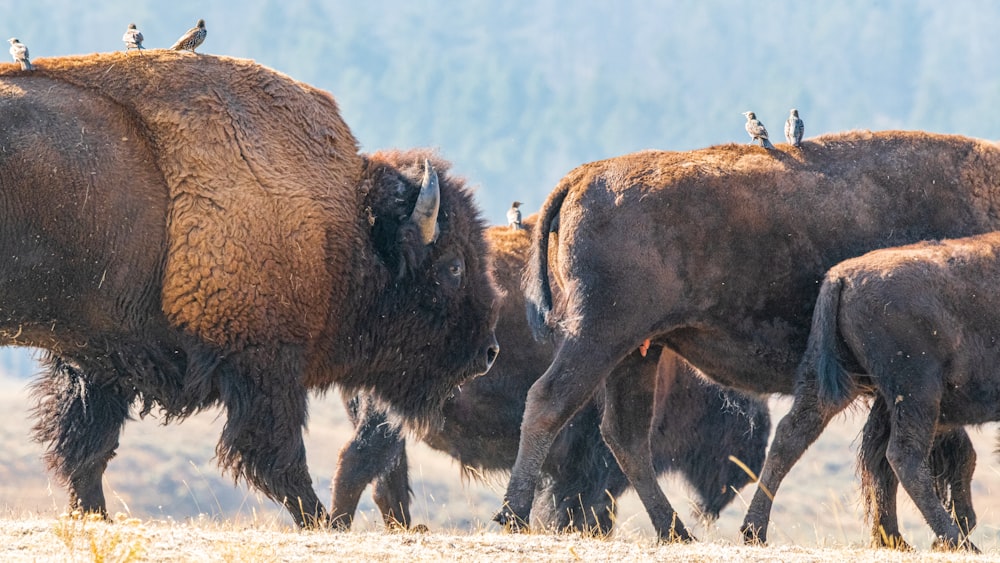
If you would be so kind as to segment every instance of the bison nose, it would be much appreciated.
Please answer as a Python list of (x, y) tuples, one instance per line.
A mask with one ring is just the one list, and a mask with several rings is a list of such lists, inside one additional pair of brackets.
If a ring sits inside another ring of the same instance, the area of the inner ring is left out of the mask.
[(495, 335), (491, 335), (491, 340), (485, 351), (486, 363), (486, 371), (488, 372), (493, 365), (499, 353), (500, 349), (499, 345), (496, 340)]

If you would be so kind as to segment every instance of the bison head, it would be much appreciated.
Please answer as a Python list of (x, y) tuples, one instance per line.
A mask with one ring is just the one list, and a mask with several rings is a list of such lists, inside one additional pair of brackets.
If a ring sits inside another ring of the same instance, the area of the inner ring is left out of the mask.
[(355, 329), (344, 336), (354, 358), (351, 371), (340, 384), (346, 389), (370, 389), (409, 421), (430, 423), (446, 398), (466, 379), (487, 372), (499, 350), (493, 332), (496, 319), (496, 295), (489, 268), (483, 224), (463, 179), (449, 175), (449, 164), (426, 150), (377, 152), (367, 157), (363, 182), (363, 219), (369, 225), (373, 265), (357, 302)]

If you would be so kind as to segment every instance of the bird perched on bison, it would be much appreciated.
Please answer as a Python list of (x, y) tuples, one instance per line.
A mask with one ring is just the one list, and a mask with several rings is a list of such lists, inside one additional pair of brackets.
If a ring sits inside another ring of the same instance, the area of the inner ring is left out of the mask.
[(800, 117), (797, 109), (790, 109), (790, 115), (786, 121), (784, 131), (786, 140), (788, 143), (797, 148), (801, 147), (801, 142), (804, 131), (804, 123)]
[(136, 49), (141, 51), (144, 48), (142, 44), (144, 38), (142, 34), (137, 28), (136, 23), (130, 23), (126, 31), (123, 35), (122, 40), (125, 44), (126, 48), (126, 52), (131, 49)]
[(206, 38), (207, 32), (204, 19), (199, 19), (195, 27), (190, 29), (169, 48), (177, 51), (188, 50), (194, 53), (196, 48), (200, 46)]
[(765, 127), (756, 117), (754, 112), (748, 111), (743, 114), (748, 119), (744, 127), (751, 138), (751, 144), (758, 140), (763, 148), (770, 149), (775, 148), (769, 140), (768, 133)]
[(521, 212), (519, 208), (522, 203), (518, 201), (514, 201), (506, 214), (509, 227), (513, 229), (522, 229), (522, 224), (521, 220), (522, 218)]
[(22, 70), (33, 70), (33, 66), (29, 58), (29, 51), (27, 47), (16, 38), (11, 38), (7, 41), (11, 44), (9, 51), (15, 62), (19, 63)]

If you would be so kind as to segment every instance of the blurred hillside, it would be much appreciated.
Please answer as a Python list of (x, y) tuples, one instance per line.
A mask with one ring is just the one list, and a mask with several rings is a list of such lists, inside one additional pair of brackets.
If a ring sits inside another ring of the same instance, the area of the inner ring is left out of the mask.
[(129, 22), (137, 23), (150, 47), (166, 47), (203, 16), (210, 31), (203, 52), (250, 58), (333, 93), (365, 151), (388, 147), (437, 146), (480, 190), (480, 202), (489, 221), (500, 222), (511, 199), (524, 200), (526, 212), (535, 211), (558, 179), (577, 164), (646, 148), (686, 149), (746, 139), (741, 112), (752, 109), (779, 139), (789, 108), (798, 107), (806, 123), (806, 136), (849, 129), (921, 129), (987, 138), (1000, 137), (1000, 116), (992, 103), (1000, 98), (1000, 62), (996, 29), (1000, 29), (1000, 4), (988, 1), (856, 0), (837, 2), (682, 0), (667, 2), (646, 0), (504, 3), (482, 1), (363, 2), (250, 0), (208, 3), (185, 0), (164, 3), (105, 0), (99, 9), (71, 0), (0, 1), (2, 38), (18, 36), (36, 57), (121, 49), (120, 36)]

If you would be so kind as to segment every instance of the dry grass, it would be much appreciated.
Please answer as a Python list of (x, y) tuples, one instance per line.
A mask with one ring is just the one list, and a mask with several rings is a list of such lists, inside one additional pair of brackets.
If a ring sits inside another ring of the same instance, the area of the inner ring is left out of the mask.
[(777, 561), (796, 562), (842, 560), (863, 562), (910, 561), (972, 562), (995, 561), (1000, 554), (994, 551), (979, 555), (959, 553), (900, 553), (849, 547), (798, 547), (794, 546), (750, 547), (717, 542), (686, 545), (661, 545), (646, 537), (625, 537), (603, 540), (571, 535), (528, 534), (513, 535), (481, 530), (441, 533), (391, 533), (375, 531), (341, 533), (299, 532), (282, 525), (223, 523), (200, 521), (185, 523), (124, 519), (112, 524), (91, 520), (23, 515), (16, 519), (0, 520), (0, 558), (4, 561), (84, 561), (107, 562), (173, 561), (226, 562), (317, 561), (454, 561), (458, 560), (547, 561)]
[[(498, 505), (506, 482), (463, 483), (456, 462), (423, 446), (411, 447), (415, 521), (429, 525), (432, 534), (383, 533), (380, 518), (367, 496), (352, 533), (295, 532), (288, 517), (271, 502), (222, 476), (211, 459), (222, 422), (216, 413), (206, 413), (167, 428), (150, 419), (127, 424), (119, 452), (105, 479), (110, 511), (122, 513), (114, 524), (59, 517), (67, 502), (64, 490), (50, 482), (39, 458), (43, 449), (29, 440), (28, 402), (23, 381), (0, 377), (0, 408), (9, 414), (0, 430), (0, 444), (5, 452), (0, 467), (0, 561), (254, 561), (323, 560), (408, 561), (501, 558), (509, 560), (585, 560), (814, 561), (838, 558), (862, 561), (981, 561), (1000, 559), (1000, 499), (1000, 476), (992, 453), (995, 425), (971, 432), (980, 457), (973, 488), (980, 525), (971, 537), (987, 556), (930, 553), (931, 533), (905, 495), (901, 494), (901, 521), (905, 537), (920, 550), (915, 555), (866, 550), (867, 532), (863, 525), (854, 470), (854, 451), (864, 412), (837, 420), (795, 467), (778, 494), (767, 549), (740, 546), (738, 529), (753, 489), (748, 487), (716, 523), (705, 525), (686, 517), (701, 542), (690, 546), (657, 545), (646, 516), (634, 495), (622, 497), (616, 535), (607, 541), (545, 534), (503, 535), (489, 519)], [(337, 396), (329, 396), (313, 401), (307, 446), (316, 489), (329, 499), (329, 479), (339, 449), (348, 437), (348, 426)], [(672, 479), (663, 479), (668, 497), (686, 514), (685, 486)], [(788, 409), (789, 401), (773, 401), (775, 421)]]

